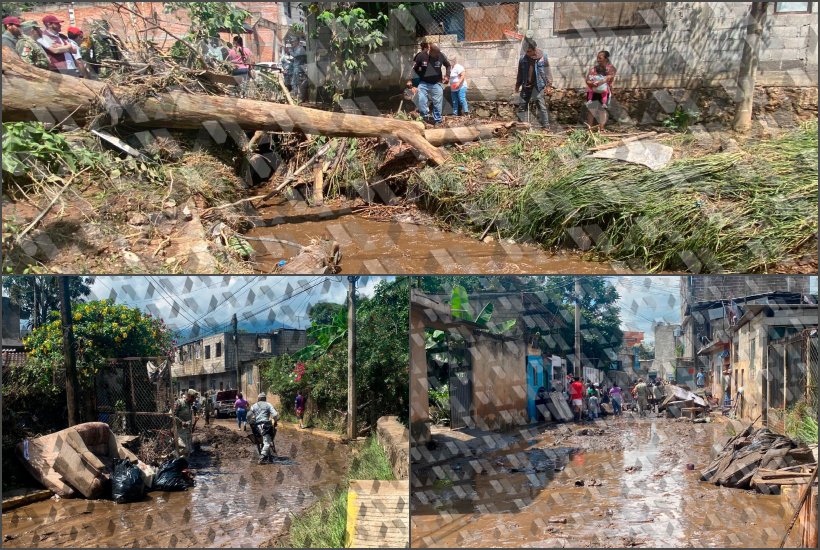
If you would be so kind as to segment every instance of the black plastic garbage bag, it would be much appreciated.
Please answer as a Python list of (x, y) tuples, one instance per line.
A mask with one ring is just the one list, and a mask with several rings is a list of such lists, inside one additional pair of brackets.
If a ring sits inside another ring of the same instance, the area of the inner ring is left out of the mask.
[(188, 489), (189, 483), (182, 471), (188, 468), (188, 461), (183, 457), (168, 460), (160, 466), (154, 478), (153, 489), (160, 491), (183, 491)]
[(114, 459), (113, 465), (112, 486), (112, 499), (117, 503), (125, 503), (138, 501), (143, 498), (145, 491), (145, 485), (141, 471), (138, 466), (125, 459)]

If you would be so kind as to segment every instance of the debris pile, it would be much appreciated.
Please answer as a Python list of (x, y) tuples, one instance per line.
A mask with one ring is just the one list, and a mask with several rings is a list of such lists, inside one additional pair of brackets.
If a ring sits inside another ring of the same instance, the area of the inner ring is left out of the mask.
[(658, 408), (659, 412), (664, 412), (668, 418), (688, 418), (694, 421), (707, 417), (709, 413), (710, 407), (706, 399), (688, 390), (681, 387), (672, 385), (666, 387), (667, 396)]
[(721, 486), (744, 489), (754, 489), (762, 493), (779, 494), (781, 485), (804, 483), (811, 475), (809, 466), (817, 463), (810, 449), (787, 437), (771, 432), (766, 427), (755, 430), (750, 426), (744, 431), (732, 438), (714, 460), (701, 474), (701, 480)]

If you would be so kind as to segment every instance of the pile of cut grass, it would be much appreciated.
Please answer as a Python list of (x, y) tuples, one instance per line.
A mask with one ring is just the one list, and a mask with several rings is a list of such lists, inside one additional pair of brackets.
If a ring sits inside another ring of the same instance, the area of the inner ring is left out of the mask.
[(324, 498), (300, 516), (294, 518), (291, 524), (288, 537), (277, 542), (280, 547), (301, 548), (344, 548), (347, 513), (347, 488), (349, 480), (390, 480), (394, 478), (388, 458), (375, 436), (371, 436), (353, 459), (348, 474), (343, 483), (343, 488)]
[[(494, 221), (494, 230), (502, 237), (531, 242), (547, 247), (580, 248), (600, 260), (617, 260), (642, 271), (741, 272), (762, 272), (785, 265), (816, 249), (818, 225), (817, 198), (818, 194), (817, 125), (815, 121), (775, 139), (746, 143), (744, 152), (716, 153), (678, 160), (656, 172), (642, 166), (584, 156), (591, 141), (581, 133), (574, 134), (561, 146), (548, 142), (536, 143), (528, 135), (510, 143), (494, 145), (483, 143), (454, 155), (453, 161), (463, 164), (462, 169), (425, 168), (413, 178), (422, 205), (446, 223), (481, 233)], [(490, 159), (500, 162), (511, 172), (521, 171), (518, 185), (486, 181), (476, 186), (477, 165)]]

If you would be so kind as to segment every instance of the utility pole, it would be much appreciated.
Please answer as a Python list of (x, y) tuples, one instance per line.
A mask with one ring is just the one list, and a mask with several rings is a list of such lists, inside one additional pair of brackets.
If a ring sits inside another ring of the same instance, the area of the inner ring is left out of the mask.
[(574, 301), (575, 305), (574, 316), (574, 342), (575, 366), (574, 370), (577, 377), (582, 377), (581, 360), (581, 336), (580, 321), (581, 319), (580, 308), (581, 288), (579, 279), (576, 275), (574, 278)]
[(231, 322), (232, 328), (232, 336), (234, 347), (234, 360), (236, 369), (237, 383), (236, 390), (242, 392), (241, 383), (241, 377), (239, 356), (238, 343), (238, 325), (237, 318), (236, 314), (233, 314)]
[(61, 275), (60, 280), (61, 320), (63, 335), (63, 349), (66, 377), (66, 392), (68, 415), (68, 423), (69, 427), (80, 423), (79, 413), (80, 409), (80, 389), (77, 375), (74, 337), (73, 332), (69, 285), (69, 277)]
[(350, 441), (354, 441), (357, 435), (356, 430), (356, 396), (355, 373), (356, 320), (355, 317), (355, 289), (358, 276), (348, 276), (349, 287), (348, 290), (348, 415), (347, 435)]

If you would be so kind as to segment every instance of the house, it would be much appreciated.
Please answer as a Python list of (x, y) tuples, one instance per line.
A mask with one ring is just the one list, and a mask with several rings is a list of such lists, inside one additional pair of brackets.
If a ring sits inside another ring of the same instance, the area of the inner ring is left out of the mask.
[[(411, 293), (410, 324), (411, 400), (410, 420), (411, 440), (417, 445), (430, 441), (429, 389), (439, 383), (449, 384), (451, 419), (451, 428), (478, 426), (497, 430), (527, 422), (527, 347), (523, 338), (492, 334), (475, 323), (453, 317), (448, 306), (414, 289)], [(461, 361), (446, 365), (448, 379), (441, 381), (431, 379), (426, 347), (426, 329), (444, 331), (463, 341), (464, 351)]]
[[(817, 346), (818, 307), (816, 303), (758, 303), (746, 305), (743, 313), (730, 329), (731, 339), (731, 383), (735, 397), (742, 387), (742, 399), (738, 400), (736, 413), (738, 417), (748, 421), (759, 419), (778, 425), (779, 431), (783, 431), (783, 413), (799, 401), (806, 399), (811, 369), (817, 374)], [(812, 345), (814, 350), (813, 359), (809, 353)]]
[(723, 350), (708, 345), (717, 341), (725, 343), (731, 341), (728, 332), (731, 317), (737, 315), (731, 311), (745, 303), (767, 302), (771, 300), (778, 302), (801, 303), (803, 295), (809, 295), (809, 277), (803, 276), (758, 275), (748, 276), (701, 275), (681, 277), (680, 287), (681, 319), (679, 346), (680, 356), (676, 358), (675, 378), (679, 384), (693, 385), (696, 372), (702, 368), (706, 374), (706, 387), (713, 387), (713, 395), (721, 394), (721, 372), (715, 373), (715, 359), (709, 356), (714, 352), (719, 353)]
[(204, 393), (209, 390), (238, 389), (247, 395), (255, 395), (264, 389), (259, 376), (257, 361), (279, 355), (293, 353), (306, 346), (306, 331), (297, 329), (278, 329), (267, 333), (238, 333), (235, 342), (233, 332), (224, 332), (210, 335), (186, 342), (178, 346), (172, 373), (178, 389), (192, 388)]
[(665, 323), (656, 323), (653, 328), (654, 334), (654, 357), (649, 371), (657, 373), (658, 378), (665, 380), (674, 379), (676, 359), (677, 358), (678, 342), (680, 335), (680, 325)]
[(26, 356), (21, 336), (19, 307), (7, 297), (2, 297), (2, 329), (0, 333), (2, 340), (2, 371), (4, 375), (8, 369), (25, 363)]
[[(367, 70), (359, 85), (371, 95), (380, 92), (391, 95), (411, 73), (411, 61), (423, 36), (439, 42), (445, 55), (455, 57), (467, 69), (470, 100), (507, 102), (511, 98), (524, 36), (534, 39), (550, 60), (556, 91), (550, 101), (555, 121), (574, 124), (585, 99), (584, 75), (600, 50), (611, 51), (611, 60), (618, 70), (612, 109), (615, 120), (645, 122), (662, 120), (679, 105), (700, 110), (701, 121), (731, 120), (734, 108), (734, 92), (746, 37), (746, 20), (752, 2), (505, 2), (489, 5), (459, 4), (452, 2), (441, 8), (422, 5), (392, 12), (386, 45), (369, 54)], [(803, 118), (816, 117), (818, 64), (816, 3), (803, 2), (791, 3), (769, 2), (756, 79), (762, 104), (769, 102), (764, 88), (771, 88), (779, 101), (788, 96), (801, 105), (793, 112)], [(320, 65), (315, 75), (326, 74)], [(781, 87), (793, 88), (785, 93)]]

